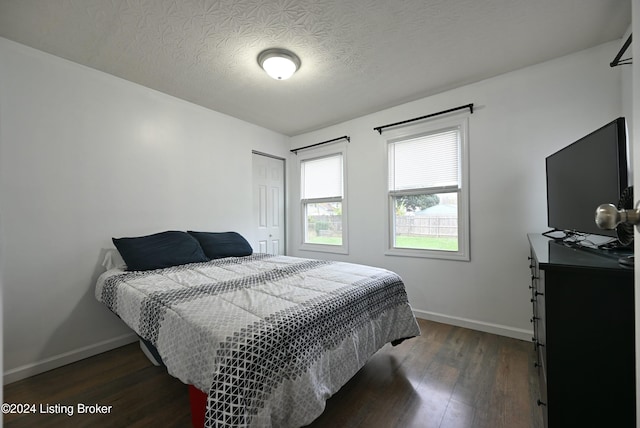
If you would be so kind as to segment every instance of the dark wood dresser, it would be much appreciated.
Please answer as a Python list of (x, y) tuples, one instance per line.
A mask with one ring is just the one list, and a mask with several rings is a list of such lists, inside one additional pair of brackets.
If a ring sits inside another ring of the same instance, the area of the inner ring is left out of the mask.
[(537, 353), (536, 364), (539, 375), (541, 396), (538, 401), (544, 416), (545, 426), (552, 428), (579, 427), (635, 427), (635, 353), (633, 269), (619, 264), (617, 255), (598, 250), (575, 248), (536, 234), (530, 234), (531, 299), (533, 310), (533, 344)]

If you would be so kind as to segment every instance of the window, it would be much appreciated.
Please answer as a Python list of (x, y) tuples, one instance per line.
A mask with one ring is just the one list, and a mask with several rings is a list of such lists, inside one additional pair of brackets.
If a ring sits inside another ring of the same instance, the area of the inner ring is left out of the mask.
[(302, 248), (318, 251), (341, 252), (346, 252), (346, 232), (344, 188), (344, 152), (300, 160), (301, 180), (301, 204), (303, 231), (303, 241)]
[(466, 134), (467, 118), (435, 124), (413, 126), (394, 131), (386, 131), (388, 144), (388, 185), (390, 228), (388, 254), (465, 260), (469, 260), (468, 247), (468, 211)]

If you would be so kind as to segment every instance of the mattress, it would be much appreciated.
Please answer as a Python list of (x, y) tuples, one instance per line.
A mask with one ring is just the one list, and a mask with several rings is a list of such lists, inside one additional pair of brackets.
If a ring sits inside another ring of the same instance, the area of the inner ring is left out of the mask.
[(420, 331), (409, 305), (403, 282), (399, 276), (387, 270), (364, 265), (261, 254), (244, 257), (232, 257), (150, 271), (128, 272), (116, 268), (107, 271), (98, 278), (95, 291), (96, 297), (138, 334), (157, 349), (170, 374), (208, 394), (205, 427), (293, 427), (308, 424), (323, 412), (326, 400), (351, 378), (378, 349), (390, 342), (397, 342), (419, 335)]

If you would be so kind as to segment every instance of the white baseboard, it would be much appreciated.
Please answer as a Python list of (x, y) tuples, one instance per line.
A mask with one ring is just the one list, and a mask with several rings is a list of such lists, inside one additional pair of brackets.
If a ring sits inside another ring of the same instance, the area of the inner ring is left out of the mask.
[(476, 330), (499, 335), (526, 341), (530, 341), (533, 335), (533, 331), (496, 324), (483, 322), (465, 318), (457, 317), (426, 311), (413, 309), (413, 312), (416, 317), (428, 320)]
[[(66, 365), (137, 341), (138, 337), (132, 332), (124, 335), (71, 351), (30, 364), (6, 371), (3, 377), (3, 384), (8, 384), (32, 376)], [(483, 322), (426, 311), (413, 309), (416, 317), (457, 326), (522, 340), (530, 341), (533, 334), (531, 330), (520, 329), (497, 324)]]
[(129, 333), (121, 336), (61, 354), (33, 363), (18, 367), (4, 372), (3, 381), (4, 385), (32, 376), (99, 354), (128, 344), (137, 341), (138, 337), (133, 333)]

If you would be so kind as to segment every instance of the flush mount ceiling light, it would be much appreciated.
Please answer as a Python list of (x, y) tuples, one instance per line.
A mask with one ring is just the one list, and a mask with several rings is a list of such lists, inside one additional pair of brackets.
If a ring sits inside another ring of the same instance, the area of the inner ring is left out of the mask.
[(262, 51), (257, 58), (259, 65), (266, 71), (268, 75), (277, 80), (285, 80), (291, 77), (299, 68), (301, 64), (299, 57), (292, 52), (284, 49), (274, 48)]

